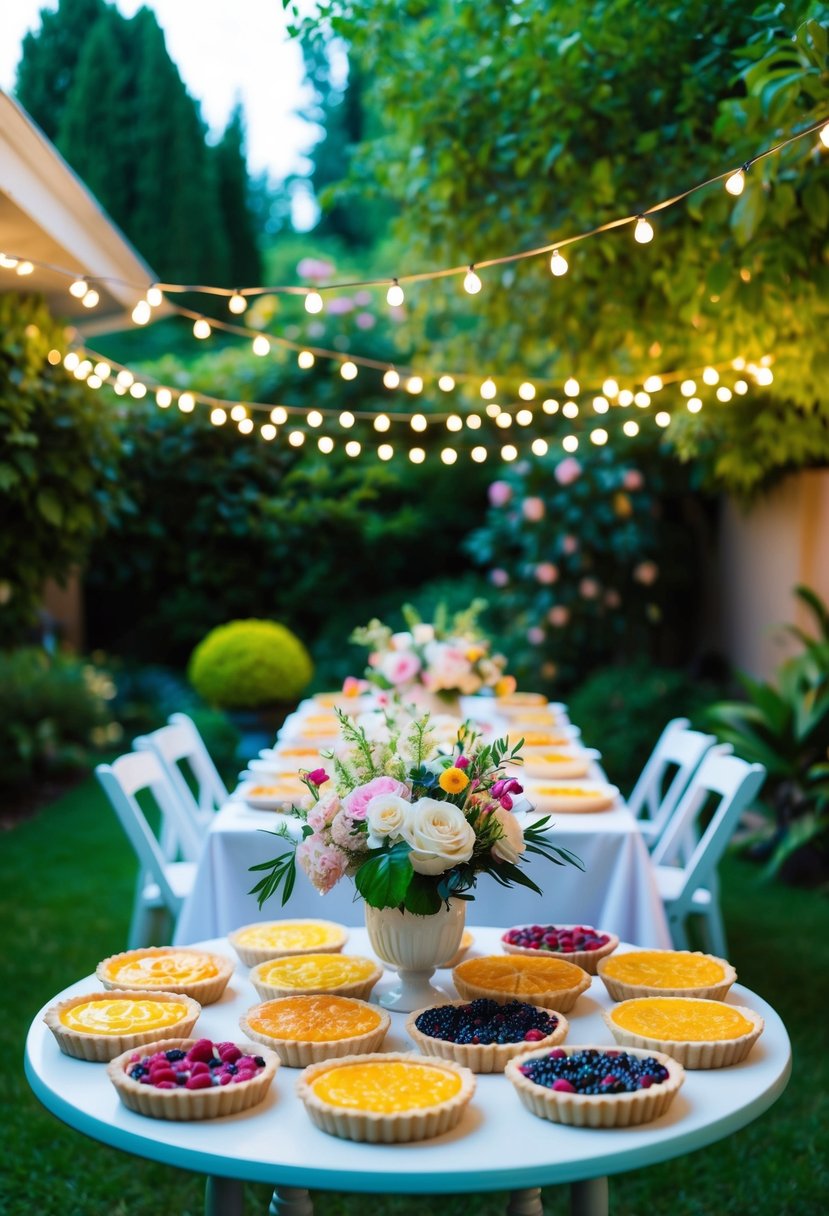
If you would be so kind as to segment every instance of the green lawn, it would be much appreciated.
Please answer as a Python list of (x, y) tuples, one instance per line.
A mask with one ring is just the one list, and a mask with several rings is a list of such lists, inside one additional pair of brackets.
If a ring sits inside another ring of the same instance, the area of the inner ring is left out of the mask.
[[(124, 947), (135, 869), (118, 824), (91, 778), (34, 817), (3, 835), (0, 853), (0, 914), (4, 930), (3, 1005), (15, 1048), (2, 1062), (7, 1119), (1, 1147), (0, 1212), (13, 1216), (198, 1216), (203, 1202), (203, 1182), (191, 1173), (138, 1160), (97, 1144), (64, 1126), (43, 1110), (28, 1090), (21, 1063), (23, 1040), (33, 1013), (63, 986), (92, 971), (99, 959)], [(711, 1213), (760, 1216), (808, 1216), (825, 1212), (829, 1181), (825, 1136), (829, 1120), (829, 1068), (825, 1051), (826, 1008), (829, 1003), (829, 902), (820, 894), (758, 884), (756, 869), (732, 857), (722, 868), (722, 886), (732, 957), (742, 981), (769, 1000), (785, 1019), (795, 1047), (794, 1075), (785, 1094), (763, 1118), (726, 1141), (685, 1158), (611, 1180), (611, 1208), (615, 1216), (707, 1216)], [(505, 1212), (505, 1195), (442, 1198), (443, 1216), (491, 1216)], [(320, 1193), (315, 1203), (319, 1216), (359, 1216), (366, 1206), (363, 1198)], [(421, 1216), (427, 1202), (422, 1198), (371, 1198), (373, 1216)], [(266, 1214), (269, 1193), (266, 1187), (249, 1187), (249, 1212)], [(544, 1197), (549, 1214), (566, 1210), (566, 1198), (552, 1189)]]

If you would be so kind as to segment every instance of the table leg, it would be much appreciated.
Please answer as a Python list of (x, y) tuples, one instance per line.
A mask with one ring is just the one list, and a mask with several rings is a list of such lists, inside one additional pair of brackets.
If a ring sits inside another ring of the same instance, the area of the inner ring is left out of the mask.
[(507, 1216), (543, 1216), (543, 1209), (541, 1201), (541, 1191), (539, 1187), (512, 1191), (507, 1209)]
[(243, 1216), (244, 1206), (244, 1185), (242, 1181), (228, 1178), (208, 1176), (206, 1184), (205, 1205), (205, 1216)]
[(269, 1216), (313, 1216), (313, 1205), (308, 1190), (302, 1188), (276, 1187), (269, 1208)]
[(570, 1216), (608, 1216), (608, 1181), (605, 1176), (571, 1183), (571, 1193)]

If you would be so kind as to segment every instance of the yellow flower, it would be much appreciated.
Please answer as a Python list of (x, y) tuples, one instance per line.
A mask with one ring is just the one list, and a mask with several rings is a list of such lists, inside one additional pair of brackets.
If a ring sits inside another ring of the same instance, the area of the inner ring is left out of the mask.
[(471, 646), (467, 648), (465, 657), (469, 662), (474, 663), (483, 658), (486, 652), (485, 647), (478, 645), (476, 646)]
[(462, 769), (455, 767), (450, 767), (442, 772), (439, 778), (439, 784), (444, 791), (451, 794), (457, 794), (463, 791), (469, 783), (469, 779), (466, 774)]
[(517, 682), (514, 676), (508, 675), (504, 675), (496, 682), (494, 691), (496, 696), (508, 696), (515, 692), (517, 687)]

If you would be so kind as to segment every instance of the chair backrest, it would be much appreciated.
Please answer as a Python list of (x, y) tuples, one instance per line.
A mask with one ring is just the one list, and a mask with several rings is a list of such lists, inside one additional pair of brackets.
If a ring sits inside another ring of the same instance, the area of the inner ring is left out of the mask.
[[(652, 852), (653, 863), (658, 865), (673, 864), (682, 859), (684, 874), (681, 896), (708, 884), (744, 810), (757, 794), (767, 773), (763, 765), (748, 762), (731, 754), (728, 745), (716, 745), (704, 757), (680, 801), (665, 831)], [(701, 814), (712, 796), (720, 798), (706, 826), (697, 826)], [(686, 847), (690, 838), (695, 838), (692, 847)]]
[[(228, 798), (228, 792), (192, 719), (182, 713), (175, 713), (168, 719), (168, 724), (147, 735), (136, 738), (133, 745), (136, 750), (152, 752), (159, 760), (179, 801), (185, 806), (197, 830), (201, 833), (208, 825), (214, 813)], [(186, 779), (182, 767), (188, 765), (195, 783), (195, 793)]]
[[(627, 802), (628, 808), (636, 817), (643, 817), (645, 833), (651, 845), (659, 839), (667, 826), (684, 790), (704, 756), (716, 742), (715, 736), (691, 729), (688, 718), (677, 718), (670, 721), (664, 729), (641, 773)], [(674, 767), (673, 776), (668, 775)]]

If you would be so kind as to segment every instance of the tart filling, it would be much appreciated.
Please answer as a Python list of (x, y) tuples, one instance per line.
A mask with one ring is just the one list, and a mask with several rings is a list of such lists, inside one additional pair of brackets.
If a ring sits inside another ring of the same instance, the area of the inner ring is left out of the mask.
[(406, 1031), (424, 1054), (454, 1060), (477, 1073), (501, 1072), (509, 1059), (539, 1045), (552, 1046), (564, 1040), (568, 1030), (568, 1021), (561, 1014), (524, 1002), (511, 1001), (505, 1004), (486, 998), (479, 998), (470, 1002), (456, 1001), (413, 1012), (406, 1023)]
[(724, 1067), (739, 1062), (747, 1056), (762, 1032), (764, 1025), (763, 1019), (748, 1008), (725, 1004), (719, 1001), (696, 998), (659, 996), (632, 999), (623, 1002), (603, 1015), (616, 1041), (622, 1045), (663, 1050), (689, 1069)]
[(621, 1001), (640, 996), (692, 996), (722, 1001), (736, 978), (736, 970), (725, 960), (699, 952), (664, 950), (641, 950), (619, 954), (601, 960), (598, 966), (598, 973), (613, 1000)]
[(59, 1002), (46, 1011), (44, 1019), (63, 1053), (76, 1058), (105, 1062), (127, 1050), (152, 1041), (164, 1033), (186, 1036), (191, 1032), (202, 1008), (193, 998), (178, 994), (163, 992), (149, 994), (142, 991), (116, 991), (105, 994), (99, 992), (71, 997)]
[(611, 809), (618, 796), (618, 789), (611, 785), (593, 785), (587, 786), (534, 783), (532, 789), (527, 791), (528, 796), (537, 810), (567, 813), (588, 813)]
[(297, 994), (334, 993), (366, 1000), (382, 974), (382, 968), (372, 959), (335, 953), (315, 953), (274, 959), (255, 965), (250, 974), (251, 982), (262, 1000)]
[(453, 971), (453, 979), (458, 992), (466, 1001), (480, 997), (489, 997), (500, 1002), (517, 999), (559, 1012), (567, 1012), (572, 1008), (578, 998), (591, 984), (591, 977), (581, 967), (560, 958), (510, 955), (491, 955), (462, 961)]
[(550, 954), (562, 956), (579, 966), (592, 975), (596, 974), (599, 961), (614, 951), (620, 942), (617, 935), (600, 931), (585, 925), (535, 925), (515, 926), (507, 931), (501, 937), (503, 950), (508, 953), (540, 957)]
[(328, 994), (314, 994), (284, 997), (262, 1003), (250, 1009), (240, 1020), (241, 1029), (251, 1038), (274, 1049), (284, 1064), (294, 1067), (303, 1067), (326, 1059), (379, 1050), (390, 1026), (390, 1017), (385, 1012), (358, 999)]
[(623, 1051), (591, 1046), (574, 1046), (526, 1053), (509, 1062), (505, 1071), (524, 1105), (535, 1115), (555, 1122), (584, 1127), (634, 1126), (661, 1116), (667, 1109), (684, 1080), (684, 1070), (677, 1061), (661, 1053), (635, 1049)]
[(475, 1079), (470, 1071), (446, 1060), (428, 1060), (406, 1052), (375, 1055), (358, 1055), (312, 1065), (303, 1072), (297, 1085), (297, 1091), (313, 1121), (325, 1131), (349, 1139), (379, 1143), (414, 1141), (439, 1135), (457, 1125), (475, 1089)]
[(229, 934), (228, 939), (243, 963), (250, 966), (282, 956), (324, 952), (337, 952), (343, 949), (348, 936), (344, 926), (324, 920), (302, 919), (267, 922), (245, 926)]
[(114, 955), (100, 962), (95, 973), (106, 989), (155, 990), (186, 994), (204, 1005), (213, 1003), (221, 997), (233, 971), (233, 964), (223, 956), (193, 949), (174, 947), (147, 947)]

